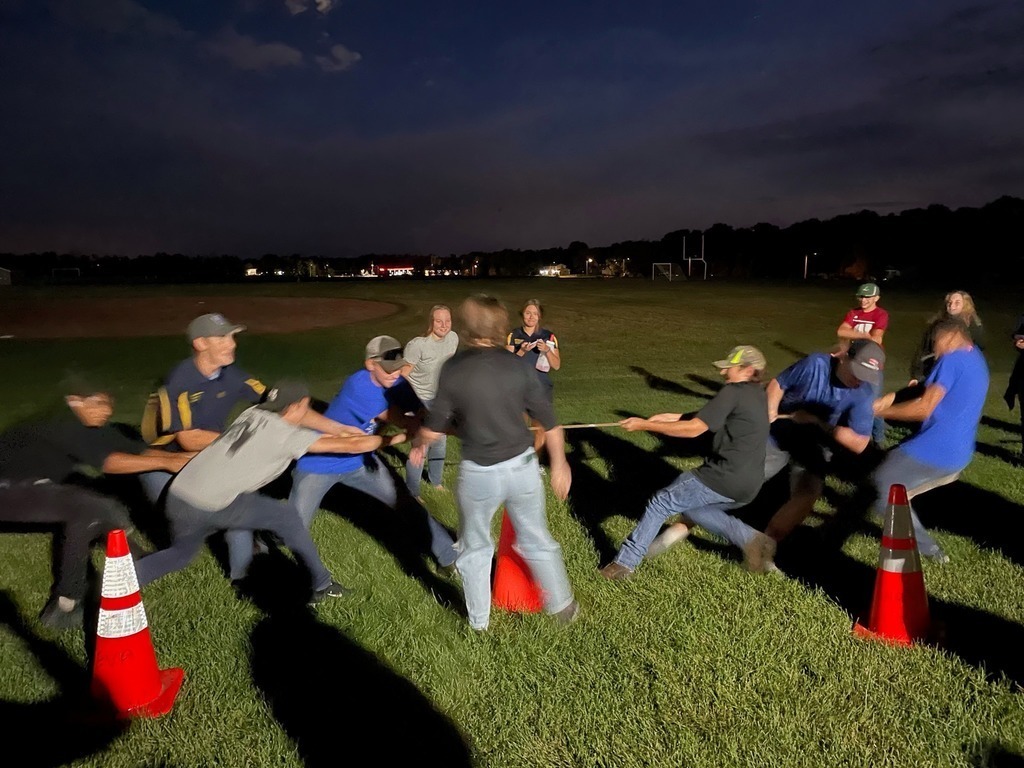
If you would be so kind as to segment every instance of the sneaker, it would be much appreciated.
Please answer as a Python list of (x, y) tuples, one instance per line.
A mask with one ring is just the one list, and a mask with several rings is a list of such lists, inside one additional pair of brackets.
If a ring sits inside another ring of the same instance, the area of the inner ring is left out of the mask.
[[(39, 615), (40, 622), (53, 629), (71, 629), (82, 626), (84, 618), (84, 610), (82, 606), (82, 601), (72, 601), (67, 598), (54, 597), (48, 602)], [(61, 603), (62, 599), (65, 604), (71, 603), (71, 607), (64, 607)]]
[(774, 540), (762, 533), (756, 533), (754, 537), (743, 549), (745, 565), (748, 571), (756, 573), (766, 573), (775, 568), (774, 560), (777, 544)]
[(647, 553), (647, 557), (655, 557), (663, 553), (679, 542), (685, 540), (688, 536), (690, 532), (690, 528), (684, 523), (675, 523), (667, 528), (656, 537), (649, 547)]
[(352, 590), (333, 580), (328, 586), (322, 589), (314, 591), (309, 603), (311, 605), (319, 603), (328, 598), (335, 598), (344, 597), (352, 593)]
[(943, 550), (938, 550), (937, 552), (930, 554), (925, 554), (926, 557), (938, 565), (944, 565), (950, 562), (949, 556)]
[(567, 607), (552, 615), (556, 622), (564, 625), (569, 624), (575, 621), (579, 614), (579, 604), (574, 599)]
[(632, 577), (634, 570), (617, 562), (613, 561), (599, 570), (599, 572), (605, 579), (612, 580), (624, 580)]

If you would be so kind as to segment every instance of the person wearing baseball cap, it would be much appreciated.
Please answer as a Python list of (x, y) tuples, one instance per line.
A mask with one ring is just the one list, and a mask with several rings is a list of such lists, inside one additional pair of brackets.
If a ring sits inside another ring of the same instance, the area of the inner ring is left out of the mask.
[[(397, 483), (394, 475), (375, 452), (340, 452), (301, 456), (293, 471), (289, 502), (294, 505), (305, 528), (309, 530), (315, 515), (328, 491), (335, 485), (344, 485), (383, 505), (390, 510), (406, 513), (401, 528), (421, 551), (428, 548), (439, 567), (450, 572), (456, 557), (453, 538), (448, 530), (431, 516), (424, 506), (411, 496), (403, 483)], [(392, 335), (378, 335), (366, 343), (363, 367), (348, 377), (326, 408), (324, 417), (341, 425), (348, 434), (372, 435), (390, 425), (412, 435), (419, 426), (418, 420), (406, 414), (419, 412), (419, 401), (409, 384), (400, 374), (406, 363), (402, 346)], [(423, 581), (436, 582), (436, 577), (417, 562), (408, 564)], [(443, 591), (447, 585), (435, 583), (431, 587)], [(244, 557), (246, 551), (242, 548), (238, 554)]]
[(823, 491), (826, 475), (836, 466), (835, 459), (841, 457), (845, 460), (863, 454), (871, 442), (875, 388), (880, 385), (886, 355), (880, 345), (868, 339), (852, 340), (847, 349), (834, 354), (814, 353), (794, 363), (769, 382), (767, 389), (768, 411), (772, 425), (765, 458), (764, 473), (766, 481), (774, 477), (786, 467), (790, 467), (790, 498), (772, 517), (764, 532), (776, 542), (781, 541), (807, 517)]
[(78, 372), (66, 378), (61, 388), (67, 408), (59, 419), (21, 423), (0, 433), (0, 522), (59, 527), (52, 550), (55, 577), (51, 597), (39, 615), (42, 623), (55, 629), (70, 629), (82, 626), (85, 599), (88, 593), (91, 546), (112, 530), (124, 529), (134, 555), (139, 558), (147, 548), (136, 539), (128, 510), (116, 499), (84, 483), (83, 467), (106, 477), (157, 471), (176, 472), (191, 458), (191, 454), (150, 452), (145, 443), (109, 424), (115, 405), (110, 388), (88, 381)]
[[(923, 391), (917, 396), (897, 402), (897, 393), (890, 393), (875, 402), (875, 410), (880, 415), (902, 421), (921, 422), (920, 429), (887, 453), (885, 458), (872, 475), (876, 496), (873, 511), (878, 520), (884, 519), (890, 487), (896, 483), (905, 486), (909, 498), (955, 481), (973, 458), (977, 431), (986, 399), (990, 378), (985, 358), (972, 338), (968, 326), (955, 316), (938, 321), (933, 328), (935, 364), (923, 382)], [(949, 559), (912, 509), (911, 514), (918, 549), (921, 555), (939, 563), (946, 563)]]
[[(258, 492), (282, 474), (294, 460), (308, 453), (354, 454), (405, 441), (404, 433), (386, 438), (366, 434), (327, 435), (303, 425), (310, 410), (310, 395), (305, 383), (288, 379), (269, 388), (260, 403), (245, 410), (235, 421), (198, 454), (168, 486), (166, 509), (173, 538), (169, 547), (137, 560), (136, 567), (140, 587), (186, 566), (195, 558), (209, 535), (220, 530), (252, 536), (254, 530), (266, 530), (276, 535), (308, 569), (311, 578), (309, 603), (316, 604), (325, 599), (345, 596), (350, 591), (335, 580), (324, 565), (309, 534), (292, 503)], [(233, 584), (240, 593), (244, 588), (244, 570), (240, 577), (232, 576)]]
[[(701, 467), (684, 473), (650, 499), (639, 523), (623, 543), (614, 560), (598, 571), (610, 581), (630, 578), (644, 557), (657, 555), (687, 536), (695, 524), (721, 536), (742, 550), (747, 569), (756, 573), (771, 570), (775, 542), (728, 512), (755, 499), (764, 481), (762, 471), (769, 431), (767, 400), (761, 380), (767, 365), (765, 355), (753, 345), (735, 346), (724, 358), (713, 363), (727, 383), (690, 419), (679, 413), (664, 413), (645, 418), (630, 417), (619, 422), (628, 431), (644, 431), (679, 438), (695, 438), (709, 431), (713, 433), (712, 452)], [(659, 530), (667, 518), (681, 514), (682, 520), (659, 534)]]
[[(878, 305), (880, 298), (880, 290), (878, 285), (871, 281), (860, 285), (854, 294), (859, 305), (849, 310), (837, 329), (837, 335), (841, 349), (846, 349), (852, 341), (863, 340), (872, 341), (879, 345), (883, 345), (883, 337), (889, 326), (889, 313)], [(872, 437), (880, 447), (884, 442), (886, 425), (880, 417), (873, 421)], [(880, 376), (877, 384), (873, 385), (876, 399), (882, 392), (882, 380)]]

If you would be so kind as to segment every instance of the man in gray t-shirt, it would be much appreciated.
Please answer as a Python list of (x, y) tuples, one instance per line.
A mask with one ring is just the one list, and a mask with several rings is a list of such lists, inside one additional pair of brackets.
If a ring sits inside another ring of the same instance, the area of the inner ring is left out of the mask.
[(334, 580), (320, 559), (315, 546), (293, 505), (256, 492), (283, 473), (293, 460), (306, 453), (361, 453), (404, 441), (404, 435), (385, 437), (375, 435), (327, 436), (299, 425), (308, 411), (310, 399), (305, 386), (296, 382), (284, 382), (268, 390), (263, 402), (243, 412), (230, 427), (191, 460), (169, 486), (166, 508), (172, 531), (172, 546), (138, 560), (136, 567), (140, 585), (147, 584), (168, 573), (184, 568), (196, 557), (207, 536), (218, 530), (267, 530), (277, 535), (311, 572), (313, 594), (310, 603), (345, 595), (349, 591)]
[[(426, 335), (413, 338), (404, 347), (403, 357), (407, 363), (401, 370), (402, 375), (409, 383), (423, 406), (424, 416), (430, 411), (437, 392), (441, 368), (457, 351), (459, 343), (459, 335), (452, 331), (452, 320), (450, 307), (442, 304), (432, 306), (430, 313), (430, 325)], [(438, 440), (430, 445), (425, 461), (429, 481), (437, 489), (442, 488), (444, 463), (446, 455), (446, 437), (442, 435)], [(411, 495), (419, 499), (423, 468), (406, 462), (406, 483)]]
[[(674, 437), (693, 438), (710, 431), (714, 436), (711, 454), (700, 468), (685, 472), (651, 498), (640, 521), (624, 542), (613, 562), (599, 570), (606, 579), (618, 580), (630, 577), (646, 555), (654, 555), (687, 536), (692, 525), (700, 525), (742, 549), (748, 570), (759, 572), (773, 569), (774, 541), (731, 515), (729, 511), (753, 500), (764, 482), (763, 467), (769, 428), (766, 394), (760, 378), (766, 366), (765, 357), (755, 346), (736, 346), (725, 358), (714, 363), (726, 381), (725, 386), (692, 418), (683, 420), (679, 413), (658, 414), (647, 419), (627, 418), (620, 423), (627, 431), (646, 431)], [(672, 515), (683, 515), (683, 522), (670, 527), (656, 540), (661, 525)]]

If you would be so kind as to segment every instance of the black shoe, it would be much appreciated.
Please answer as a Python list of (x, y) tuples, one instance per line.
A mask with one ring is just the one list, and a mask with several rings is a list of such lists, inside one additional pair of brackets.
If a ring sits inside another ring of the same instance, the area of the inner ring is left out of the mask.
[(327, 598), (335, 598), (344, 597), (352, 593), (352, 590), (333, 580), (328, 586), (322, 589), (314, 591), (309, 601), (310, 606), (321, 602)]
[(613, 561), (598, 571), (603, 577), (609, 580), (623, 580), (633, 577), (634, 570), (617, 562)]
[(81, 599), (68, 611), (61, 608), (57, 597), (53, 597), (42, 610), (39, 616), (40, 621), (45, 625), (54, 629), (71, 629), (81, 627), (84, 619), (84, 612)]

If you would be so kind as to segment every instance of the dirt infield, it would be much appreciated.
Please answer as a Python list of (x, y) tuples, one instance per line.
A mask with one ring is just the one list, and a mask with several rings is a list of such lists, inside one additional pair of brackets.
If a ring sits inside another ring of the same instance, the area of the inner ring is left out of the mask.
[(355, 299), (329, 298), (207, 297), (177, 297), (88, 299), (80, 298), (58, 299), (11, 298), (0, 302), (0, 337), (48, 339), (62, 338), (139, 337), (184, 334), (187, 325), (197, 315), (218, 311), (233, 322), (245, 324), (252, 333), (291, 333), (306, 330), (332, 327), (389, 316), (398, 310), (398, 306), (389, 303)]

